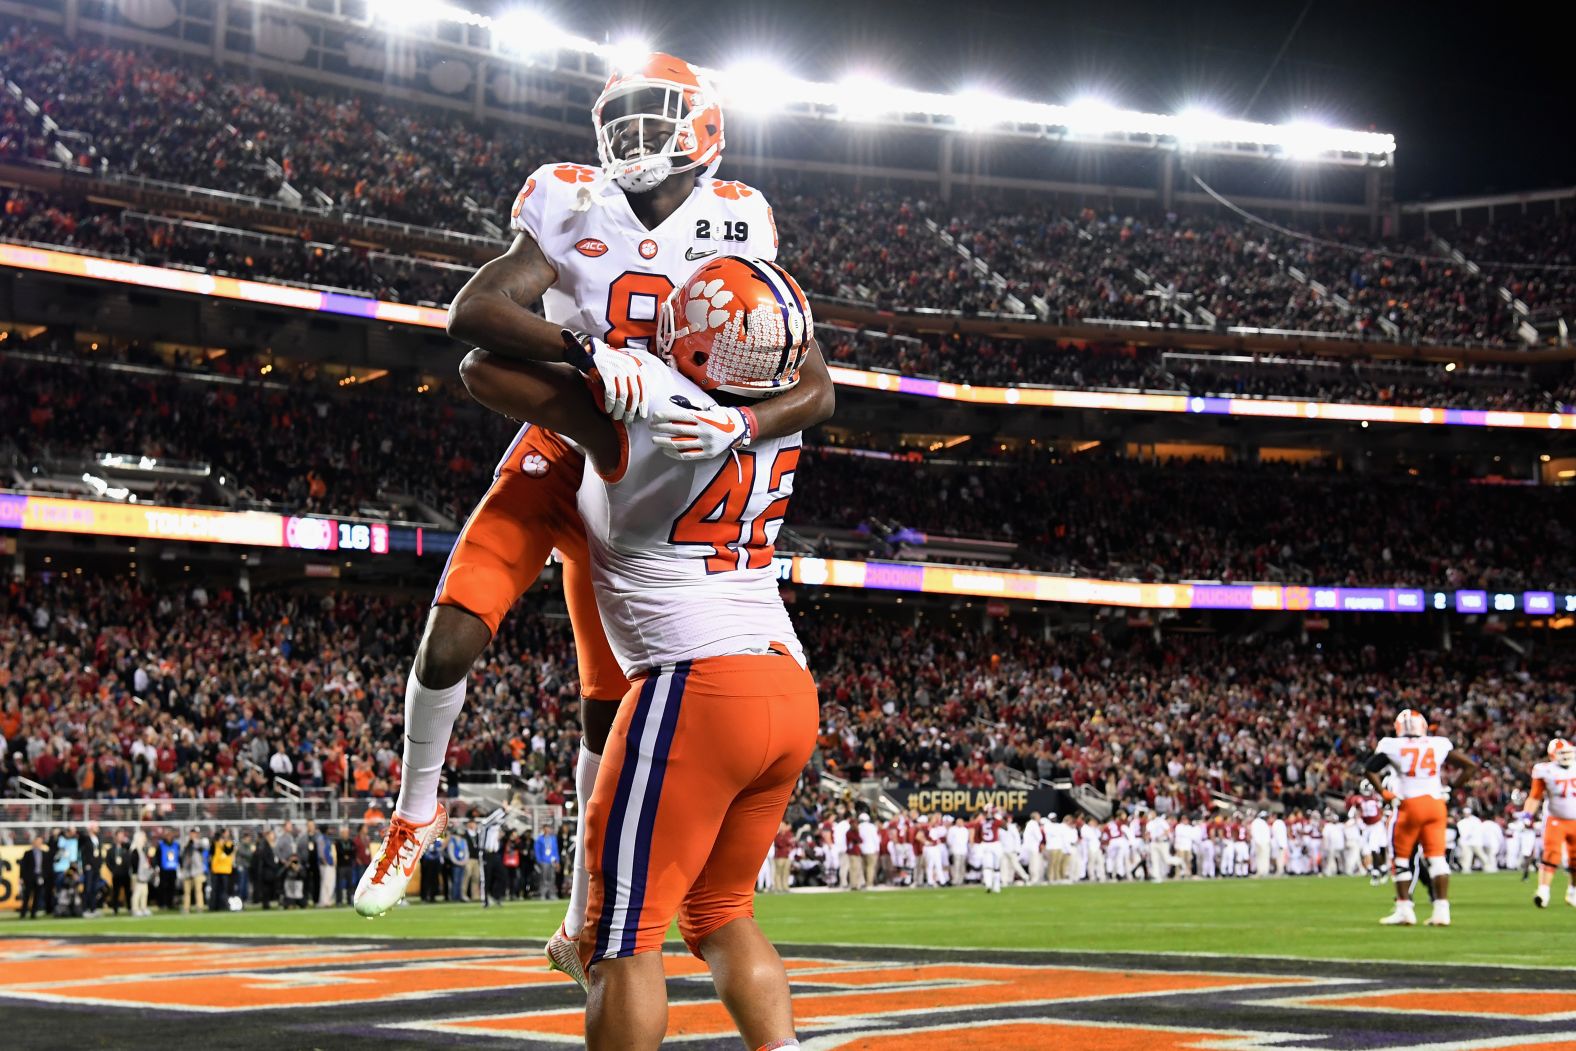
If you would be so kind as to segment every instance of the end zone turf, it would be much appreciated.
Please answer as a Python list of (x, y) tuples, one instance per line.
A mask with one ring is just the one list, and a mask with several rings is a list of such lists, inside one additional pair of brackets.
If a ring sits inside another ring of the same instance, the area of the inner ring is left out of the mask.
[[(1013, 952), (936, 954), (928, 950), (799, 946), (786, 953), (799, 1029), (808, 1051), (975, 1050), (983, 1039), (1021, 1048), (1077, 1048), (1098, 1051), (1279, 1048), (1384, 1049), (1391, 1051), (1479, 1047), (1518, 1049), (1576, 1047), (1576, 989), (1563, 972), (1218, 958), (1198, 960)], [(116, 939), (44, 937), (0, 941), (0, 1014), (6, 1019), (5, 1047), (23, 1049), (84, 1045), (160, 1051), (172, 1046), (372, 1048), (450, 1046), (513, 1048), (532, 1051), (582, 1044), (584, 1001), (577, 987), (543, 967), (535, 946), (468, 941)], [(731, 1019), (713, 997), (704, 964), (681, 952), (665, 958), (671, 1004), (667, 1045), (710, 1049), (737, 1048)]]
[[(1111, 884), (1009, 889), (997, 896), (974, 889), (771, 895), (757, 898), (758, 915), (771, 938), (783, 943), (927, 947), (950, 950), (995, 949), (1305, 958), (1327, 960), (1396, 961), (1576, 967), (1576, 926), (1576, 910), (1562, 904), (1540, 911), (1531, 905), (1533, 884), (1512, 873), (1458, 876), (1453, 881), (1454, 927), (1381, 929), (1376, 922), (1389, 908), (1390, 887), (1372, 888), (1361, 878), (1197, 881), (1161, 884)], [(365, 921), (347, 909), (173, 915), (134, 919), (17, 921), (14, 914), (0, 914), (0, 934), (220, 937), (248, 936), (499, 939), (548, 937), (562, 915), (562, 902), (514, 902), (492, 910), (473, 905), (408, 906), (375, 921)]]

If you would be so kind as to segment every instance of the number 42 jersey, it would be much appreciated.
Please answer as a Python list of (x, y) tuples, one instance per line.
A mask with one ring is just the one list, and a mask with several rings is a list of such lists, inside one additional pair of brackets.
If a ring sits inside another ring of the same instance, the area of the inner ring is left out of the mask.
[[(805, 665), (805, 657), (781, 598), (772, 561), (773, 548), (791, 495), (801, 447), (800, 435), (760, 440), (736, 453), (701, 461), (677, 461), (654, 446), (648, 421), (636, 419), (620, 425), (621, 461), (613, 470), (586, 470), (578, 494), (578, 507), (585, 526), (598, 608), (612, 650), (626, 676), (680, 661), (777, 650)], [(715, 402), (695, 384), (675, 372), (671, 392), (702, 408)]]
[(745, 255), (773, 261), (777, 253), (777, 235), (771, 209), (760, 192), (740, 182), (699, 177), (689, 197), (656, 229), (649, 229), (634, 215), (625, 192), (593, 166), (550, 162), (534, 171), (517, 195), (511, 211), (511, 229), (531, 235), (559, 276), (543, 297), (544, 316), (552, 322), (602, 338), (611, 345), (650, 348), (659, 306), (671, 290), (711, 257)]

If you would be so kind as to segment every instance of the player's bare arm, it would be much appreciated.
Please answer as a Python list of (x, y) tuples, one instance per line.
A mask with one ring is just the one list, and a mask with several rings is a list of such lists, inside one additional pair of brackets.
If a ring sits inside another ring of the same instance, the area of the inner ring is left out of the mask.
[(1457, 751), (1452, 751), (1445, 756), (1445, 766), (1457, 769), (1460, 773), (1454, 783), (1462, 786), (1470, 784), (1478, 779), (1481, 773), (1481, 766), (1470, 758)]
[(482, 266), (458, 293), (448, 309), (447, 331), (452, 338), (484, 348), (499, 357), (530, 361), (563, 361), (565, 348), (561, 333), (563, 328), (530, 309), (558, 279), (557, 272), (530, 235), (519, 232), (506, 252)]
[(803, 364), (799, 383), (789, 391), (753, 406), (758, 426), (756, 438), (762, 439), (781, 437), (811, 428), (829, 419), (835, 410), (835, 388), (817, 341), (813, 341)]
[(611, 469), (619, 463), (621, 440), (618, 427), (597, 405), (583, 375), (563, 363), (511, 361), (478, 348), (470, 352), (460, 365), (461, 377), (472, 397), (484, 406), (509, 417), (545, 427), (581, 444), (600, 468)]

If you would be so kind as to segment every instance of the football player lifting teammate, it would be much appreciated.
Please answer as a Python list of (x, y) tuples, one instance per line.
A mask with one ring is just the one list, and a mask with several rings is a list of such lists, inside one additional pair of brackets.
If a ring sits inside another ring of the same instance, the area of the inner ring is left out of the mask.
[[(506, 360), (568, 362), (599, 379), (609, 421), (647, 418), (667, 457), (703, 461), (798, 432), (830, 416), (834, 398), (831, 380), (809, 331), (801, 381), (760, 406), (707, 404), (703, 409), (651, 398), (670, 368), (649, 353), (662, 303), (701, 260), (747, 254), (762, 261), (776, 257), (776, 233), (771, 210), (758, 190), (713, 177), (724, 147), (723, 116), (713, 87), (683, 60), (659, 52), (610, 78), (592, 110), (601, 166), (551, 162), (531, 173), (516, 197), (510, 222), (516, 238), (505, 254), (481, 267), (450, 305), (448, 333)], [(583, 456), (551, 429), (532, 421), (524, 425), (496, 468), (493, 482), (467, 521), (442, 573), (407, 685), (402, 783), (390, 829), (354, 896), (358, 912), (375, 917), (399, 901), (426, 845), (442, 833), (447, 817), (437, 795), (439, 776), (471, 666), (487, 646), (509, 608), (532, 585), (554, 548), (563, 560), (564, 590), (576, 641), (585, 736), (575, 774), (583, 844), (584, 801), (590, 798), (603, 746), (627, 684), (609, 648), (592, 598), (584, 527), (574, 503), (584, 471)], [(550, 958), (584, 985), (575, 946), (585, 914), (586, 880), (583, 849), (578, 852), (564, 924), (547, 947)]]
[[(591, 459), (578, 498), (598, 607), (620, 669), (632, 684), (617, 713), (585, 816), (590, 905), (578, 939), (579, 962), (589, 973), (586, 1044), (594, 1050), (656, 1048), (665, 1036), (667, 1015), (661, 947), (673, 919), (689, 948), (708, 963), (718, 993), (751, 1049), (797, 1047), (784, 965), (753, 921), (754, 883), (817, 738), (818, 695), (778, 589), (771, 554), (793, 487), (800, 451), (799, 435), (761, 439), (727, 459), (675, 462), (664, 454), (671, 439), (643, 418), (615, 422), (604, 413), (582, 377), (563, 364), (503, 362), (477, 349), (461, 370), (473, 397), (497, 411), (539, 423), (577, 442)], [(812, 330), (809, 304), (788, 274), (767, 260), (723, 257), (705, 264), (661, 306), (657, 342), (679, 370), (657, 396), (703, 413), (780, 396), (797, 382)]]

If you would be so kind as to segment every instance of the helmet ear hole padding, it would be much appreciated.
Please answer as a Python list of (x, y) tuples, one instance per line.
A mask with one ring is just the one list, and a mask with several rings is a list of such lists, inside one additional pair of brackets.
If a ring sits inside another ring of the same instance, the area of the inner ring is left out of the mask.
[(709, 357), (708, 354), (702, 351), (697, 351), (692, 354), (692, 361), (697, 366), (704, 366)]

